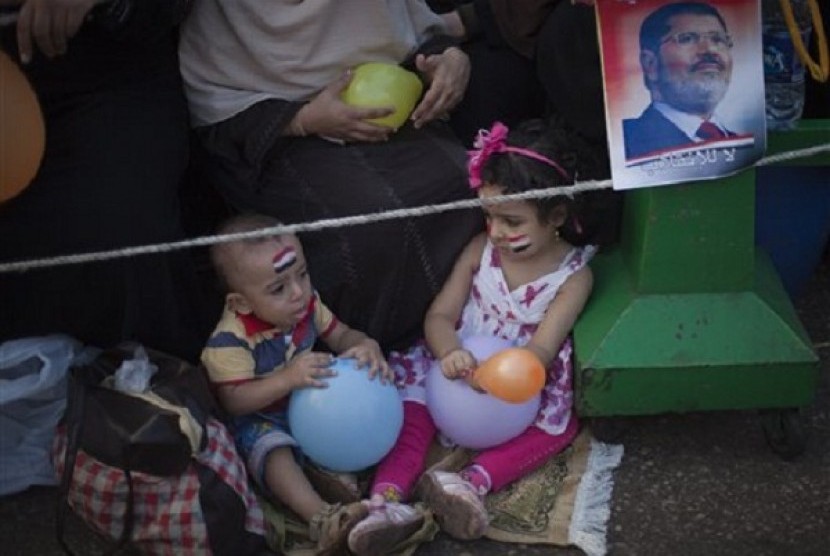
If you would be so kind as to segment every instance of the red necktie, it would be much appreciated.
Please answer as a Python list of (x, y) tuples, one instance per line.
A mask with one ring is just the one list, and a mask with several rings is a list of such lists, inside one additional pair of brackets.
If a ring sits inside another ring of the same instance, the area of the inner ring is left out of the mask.
[(696, 132), (697, 137), (705, 140), (718, 139), (726, 137), (726, 134), (717, 126), (710, 121), (703, 121)]

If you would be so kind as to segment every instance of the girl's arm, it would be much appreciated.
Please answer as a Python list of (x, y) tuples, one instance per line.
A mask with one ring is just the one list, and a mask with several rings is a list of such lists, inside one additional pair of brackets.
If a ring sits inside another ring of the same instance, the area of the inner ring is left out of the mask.
[(456, 324), (461, 315), (464, 306), (469, 296), (473, 276), (479, 264), (486, 241), (486, 236), (482, 233), (474, 238), (464, 249), (456, 262), (452, 272), (439, 293), (433, 301), (425, 318), (425, 338), (428, 346), (437, 359), (441, 359), (454, 350), (461, 349), (461, 344), (456, 333)]
[(587, 265), (570, 276), (560, 288), (547, 310), (545, 316), (532, 337), (525, 347), (535, 353), (543, 364), (547, 368), (556, 356), (562, 343), (571, 331), (589, 296), (593, 285), (593, 277), (590, 268)]

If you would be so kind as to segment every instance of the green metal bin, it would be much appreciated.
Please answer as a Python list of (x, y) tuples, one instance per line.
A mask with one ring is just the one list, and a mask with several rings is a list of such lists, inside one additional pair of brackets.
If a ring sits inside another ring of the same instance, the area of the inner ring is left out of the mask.
[[(728, 409), (771, 409), (763, 423), (771, 446), (786, 457), (803, 451), (803, 435), (796, 410), (813, 402), (818, 378), (818, 358), (769, 259), (755, 247), (755, 168), (726, 178), (682, 185), (626, 191), (620, 244), (594, 258), (595, 289), (575, 328), (575, 406), (582, 417), (611, 417)], [(830, 139), (830, 120), (803, 121), (794, 132), (770, 134), (767, 155), (826, 144)], [(785, 164), (828, 165), (830, 153), (825, 152)]]

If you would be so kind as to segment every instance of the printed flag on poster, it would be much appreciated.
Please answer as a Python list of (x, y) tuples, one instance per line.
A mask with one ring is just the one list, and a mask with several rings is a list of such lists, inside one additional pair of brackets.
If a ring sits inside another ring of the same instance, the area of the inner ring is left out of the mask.
[(766, 140), (760, 4), (759, 0), (597, 0), (596, 5), (605, 90), (606, 119), (614, 189), (628, 189), (716, 178), (734, 173), (751, 165), (764, 155)]

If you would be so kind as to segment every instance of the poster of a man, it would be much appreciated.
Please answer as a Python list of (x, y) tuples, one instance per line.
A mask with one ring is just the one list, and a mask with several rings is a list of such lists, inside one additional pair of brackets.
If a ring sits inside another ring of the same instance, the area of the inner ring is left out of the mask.
[[(763, 72), (760, 43), (760, 15), (757, 2), (750, 0), (674, 1), (666, 0), (640, 0), (622, 2), (606, 0), (598, 3), (603, 46), (603, 61), (606, 79), (606, 98), (615, 188), (620, 189), (719, 177), (747, 166), (763, 154), (765, 139), (763, 93)], [(636, 59), (630, 54), (636, 44)]]

